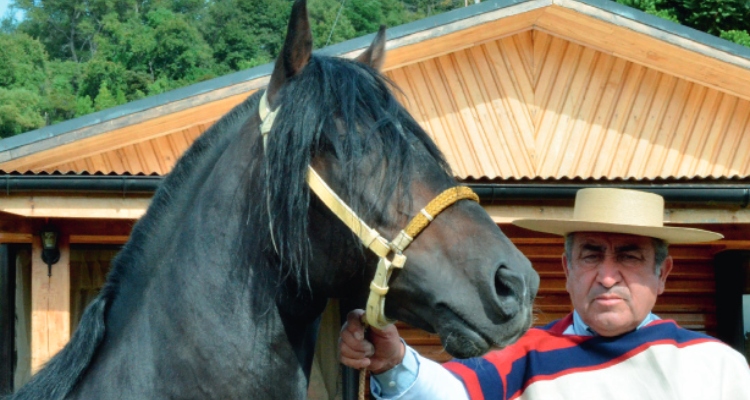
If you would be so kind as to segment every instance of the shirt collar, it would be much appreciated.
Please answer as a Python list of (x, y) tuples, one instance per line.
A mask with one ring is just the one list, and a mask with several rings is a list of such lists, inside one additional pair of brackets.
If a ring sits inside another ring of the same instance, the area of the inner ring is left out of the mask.
[[(596, 332), (584, 323), (578, 312), (574, 310), (573, 313), (573, 321), (571, 325), (567, 327), (563, 334), (566, 335), (591, 336), (597, 336)], [(640, 323), (636, 329), (637, 330), (660, 318), (653, 313), (649, 313), (645, 319)]]

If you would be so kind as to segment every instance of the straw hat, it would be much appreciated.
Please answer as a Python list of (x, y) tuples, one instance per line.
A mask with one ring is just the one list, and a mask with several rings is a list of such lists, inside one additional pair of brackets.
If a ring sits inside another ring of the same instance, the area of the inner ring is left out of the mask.
[(717, 240), (723, 238), (721, 234), (699, 229), (675, 227), (667, 227), (663, 226), (664, 202), (662, 196), (646, 192), (625, 189), (603, 188), (589, 188), (579, 190), (576, 195), (573, 219), (567, 220), (535, 219), (521, 219), (512, 221), (514, 225), (531, 230), (560, 235), (576, 232), (604, 232), (628, 234), (658, 238), (673, 244), (696, 243)]

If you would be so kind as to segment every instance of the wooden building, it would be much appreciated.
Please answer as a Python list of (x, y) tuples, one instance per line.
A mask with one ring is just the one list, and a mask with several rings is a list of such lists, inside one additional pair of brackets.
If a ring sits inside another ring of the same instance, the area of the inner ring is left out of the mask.
[[(560, 263), (562, 239), (515, 228), (508, 222), (518, 217), (570, 217), (575, 190), (583, 187), (604, 186), (640, 188), (664, 195), (667, 201), (666, 220), (675, 225), (700, 227), (724, 233), (725, 239), (714, 243), (671, 247), (676, 264), (665, 294), (658, 301), (655, 312), (686, 327), (720, 337), (737, 348), (744, 349), (742, 296), (750, 293), (750, 91), (750, 49), (672, 23), (605, 0), (492, 0), (389, 30), (385, 74), (403, 90), (400, 99), (444, 151), (457, 177), (479, 192), (484, 207), (501, 228), (531, 260), (543, 279), (536, 305), (538, 323), (546, 323), (571, 311)], [(81, 307), (102, 280), (113, 251), (126, 240), (133, 223), (144, 212), (155, 187), (193, 140), (235, 105), (266, 84), (273, 66), (269, 64), (187, 87), (0, 141), (0, 302), (0, 392), (19, 384), (67, 342)], [(48, 278), (48, 266), (41, 259), (40, 231), (49, 224), (59, 229), (61, 257)], [(430, 358), (447, 360), (435, 336), (403, 326), (407, 340)], [(321, 49), (320, 53), (348, 57), (358, 54), (372, 39), (365, 37)], [(14, 325), (13, 310), (20, 316)]]

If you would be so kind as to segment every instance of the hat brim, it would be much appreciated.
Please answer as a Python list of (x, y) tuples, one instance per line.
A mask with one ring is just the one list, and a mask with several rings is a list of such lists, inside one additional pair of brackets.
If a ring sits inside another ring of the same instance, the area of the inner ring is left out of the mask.
[(564, 236), (574, 232), (601, 232), (627, 234), (657, 238), (672, 244), (683, 244), (707, 242), (722, 239), (723, 235), (718, 233), (694, 228), (678, 227), (657, 227), (651, 226), (629, 225), (573, 220), (524, 219), (511, 221), (515, 225), (530, 230)]

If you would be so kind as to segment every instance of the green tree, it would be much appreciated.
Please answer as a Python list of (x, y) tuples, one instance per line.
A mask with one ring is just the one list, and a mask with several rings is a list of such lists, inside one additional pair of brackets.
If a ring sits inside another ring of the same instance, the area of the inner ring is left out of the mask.
[(46, 109), (48, 123), (52, 124), (70, 119), (79, 116), (84, 115), (77, 112), (76, 104), (78, 98), (77, 94), (82, 75), (83, 64), (70, 61), (50, 61), (48, 64), (48, 89), (45, 96), (46, 102), (45, 111)]
[(719, 35), (721, 31), (736, 30), (747, 30), (750, 26), (750, 2), (744, 0), (662, 0), (660, 6), (664, 9), (672, 9), (681, 23), (699, 30), (715, 35)]
[(222, 65), (227, 70), (238, 70), (270, 62), (280, 49), (283, 42), (283, 33), (286, 29), (288, 17), (292, 3), (288, 0), (213, 0), (208, 6), (206, 22), (202, 26), (201, 30), (207, 42), (211, 44), (213, 51), (213, 57), (217, 64)]
[(156, 46), (152, 49), (153, 53), (149, 58), (153, 64), (155, 75), (164, 75), (171, 80), (180, 81), (184, 84), (198, 81), (213, 77), (211, 70), (213, 64), (212, 51), (195, 25), (191, 24), (181, 15), (165, 9), (157, 9), (148, 13), (146, 17), (148, 26), (152, 28)]
[(0, 59), (0, 87), (9, 88), (26, 88), (32, 91), (38, 91), (43, 90), (46, 82), (46, 70), (48, 57), (41, 43), (27, 35), (22, 33), (0, 34), (0, 47), (3, 51), (3, 55)]
[(748, 42), (745, 38), (750, 30), (750, 1), (744, 0), (616, 0), (617, 2), (678, 23), (715, 35), (742, 45), (749, 46)]
[(42, 107), (42, 99), (38, 94), (30, 90), (23, 88), (18, 88), (8, 89), (0, 87), (0, 138), (4, 138), (42, 127), (45, 125), (44, 113)]
[(341, 42), (370, 32), (365, 32), (357, 36), (357, 31), (352, 25), (347, 15), (341, 8), (341, 1), (335, 0), (320, 0), (310, 3), (309, 10), (309, 15), (315, 48), (321, 48), (327, 45)]
[(98, 111), (113, 107), (119, 104), (116, 98), (110, 91), (105, 80), (105, 82), (101, 83), (96, 97), (94, 100), (94, 110)]
[(49, 55), (54, 59), (64, 59), (76, 62), (84, 62), (93, 57), (97, 50), (95, 38), (101, 29), (103, 21), (106, 15), (111, 13), (126, 12), (132, 8), (132, 0), (88, 0), (84, 2), (76, 0), (15, 0), (17, 7), (25, 12), (26, 18), (18, 25), (18, 29), (41, 41), (44, 45)]

